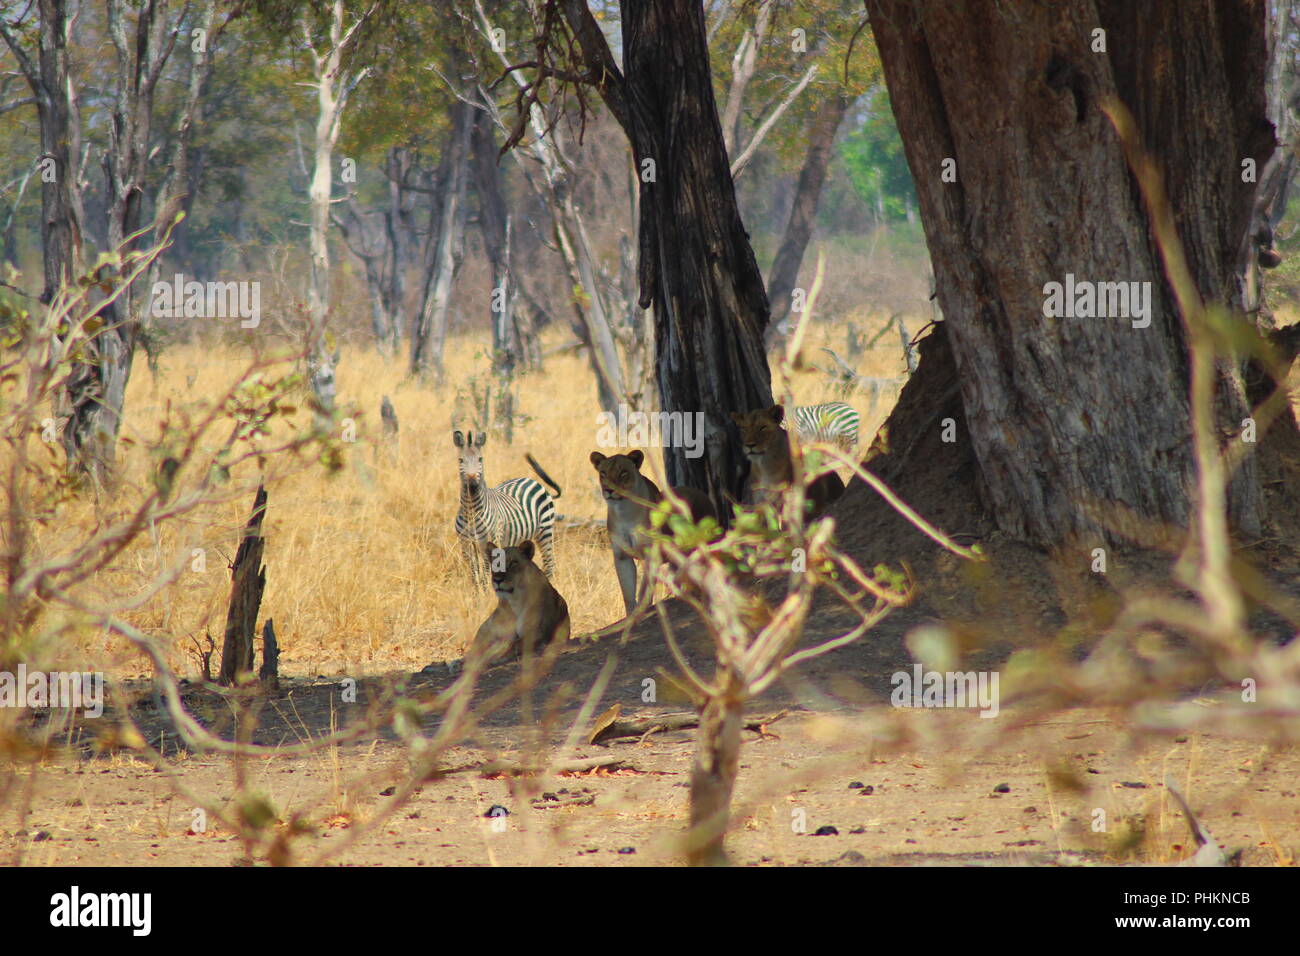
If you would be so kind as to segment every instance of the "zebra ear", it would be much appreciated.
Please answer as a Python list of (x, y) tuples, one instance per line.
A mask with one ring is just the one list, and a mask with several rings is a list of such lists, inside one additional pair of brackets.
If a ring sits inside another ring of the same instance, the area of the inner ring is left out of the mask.
[(487, 436), (485, 431), (480, 431), (474, 434), (474, 443), (477, 447), (482, 448), (486, 444)]
[(589, 457), (592, 465), (598, 468), (602, 462), (606, 460), (606, 456), (598, 451), (592, 451)]
[(526, 539), (519, 545), (519, 549), (526, 559), (531, 561), (535, 552), (535, 545), (531, 539)]
[(638, 448), (629, 452), (627, 458), (628, 456), (639, 470), (642, 465), (644, 460), (644, 452)]
[(780, 424), (784, 417), (784, 410), (783, 406), (779, 404), (775, 404), (768, 409), (768, 415), (774, 423)]
[(465, 439), (463, 433), (459, 430), (453, 430), (453, 439), (454, 443), (457, 448), (463, 448), (465, 444)]

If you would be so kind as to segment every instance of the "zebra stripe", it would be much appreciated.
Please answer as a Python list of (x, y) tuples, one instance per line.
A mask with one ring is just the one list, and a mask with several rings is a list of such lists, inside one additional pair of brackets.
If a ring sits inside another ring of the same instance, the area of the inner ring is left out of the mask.
[(849, 452), (857, 445), (860, 420), (860, 413), (844, 402), (830, 402), (816, 405), (795, 407), (793, 415), (794, 424), (802, 442), (821, 442), (837, 445)]
[(512, 547), (530, 539), (535, 540), (541, 552), (545, 573), (549, 576), (554, 573), (553, 532), (556, 515), (554, 500), (542, 484), (531, 478), (510, 479), (495, 487), (487, 487), (484, 478), (482, 447), (486, 439), (484, 433), (470, 434), (467, 439), (458, 430), (453, 436), (459, 452), (460, 508), (455, 521), (455, 531), (464, 543), (476, 585), (482, 587), (489, 578), (489, 558), (481, 548), (488, 541), (500, 547)]
[(491, 541), (502, 547), (516, 546), (525, 540), (535, 539), (541, 547), (549, 575), (551, 568), (550, 547), (555, 517), (555, 506), (552, 498), (540, 482), (530, 478), (516, 478), (486, 490), (480, 485), (477, 492), (470, 491), (466, 484), (462, 484), (461, 510), (456, 519), (455, 525), (458, 536), (476, 541)]

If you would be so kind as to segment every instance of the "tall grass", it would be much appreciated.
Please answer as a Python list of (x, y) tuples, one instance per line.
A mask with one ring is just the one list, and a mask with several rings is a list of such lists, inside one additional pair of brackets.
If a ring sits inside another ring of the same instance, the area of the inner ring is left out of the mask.
[[(491, 381), (483, 336), (458, 336), (448, 340), (444, 384), (424, 383), (408, 378), (404, 362), (387, 360), (373, 350), (346, 348), (338, 372), (338, 402), (355, 425), (356, 442), (345, 444), (343, 469), (330, 476), (323, 467), (261, 474), (251, 467), (232, 477), (248, 487), (248, 494), (214, 507), (195, 520), (163, 529), (126, 553), (91, 585), (119, 596), (144, 586), (164, 563), (201, 549), (179, 580), (130, 614), (129, 622), (147, 633), (175, 635), (170, 662), (182, 674), (194, 675), (209, 633), (219, 645), (230, 588), (229, 566), (258, 481), (265, 479), (270, 500), (265, 523), (267, 580), (261, 616), (274, 618), (286, 674), (308, 675), (408, 670), (461, 655), (496, 599), (474, 592), (453, 525), (458, 502), (457, 461), (450, 434), (452, 414), (471, 407), (469, 393)], [(585, 357), (569, 351), (548, 357), (544, 370), (519, 381), (514, 442), (508, 446), (491, 432), (485, 455), (489, 483), (531, 474), (523, 455), (530, 451), (564, 489), (557, 508), (566, 519), (603, 520), (605, 511), (588, 458), (597, 432), (594, 384)], [(145, 484), (155, 466), (142, 446), (155, 436), (167, 408), (221, 392), (248, 362), (247, 348), (194, 343), (171, 345), (162, 355), (155, 378), (141, 362), (127, 392), (119, 473), (125, 482)], [(576, 636), (621, 618), (622, 605), (605, 533), (600, 527), (561, 527), (556, 536), (557, 586), (568, 602)], [(860, 375), (896, 376), (904, 369), (896, 334), (885, 334), (856, 362)], [(800, 404), (842, 398), (825, 376), (812, 369), (798, 373), (792, 386)], [(58, 524), (66, 534), (90, 526), (98, 509), (113, 507), (107, 502), (72, 501)], [(863, 414), (862, 440), (868, 441), (896, 396), (886, 394), (873, 410), (866, 396), (848, 398)], [(121, 677), (143, 672), (144, 663), (124, 644), (109, 643), (107, 665)], [(395, 448), (380, 439), (379, 405), (389, 394), (400, 421)], [(809, 352), (826, 343), (844, 355), (845, 328), (842, 324), (813, 330)], [(852, 319), (869, 338), (886, 321), (884, 316), (856, 316)], [(309, 419), (304, 406), (295, 416), (304, 427)], [(558, 332), (546, 336), (548, 346), (564, 340)]]

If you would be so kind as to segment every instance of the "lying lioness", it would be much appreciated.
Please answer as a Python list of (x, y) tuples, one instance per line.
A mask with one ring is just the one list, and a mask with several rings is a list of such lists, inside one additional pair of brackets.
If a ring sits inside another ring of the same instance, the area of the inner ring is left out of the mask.
[(494, 590), (499, 600), (498, 605), (476, 633), (475, 644), (484, 646), (489, 659), (496, 659), (514, 649), (519, 657), (527, 647), (537, 655), (553, 640), (565, 641), (569, 638), (570, 620), (567, 604), (546, 575), (532, 561), (536, 548), (531, 540), (525, 540), (517, 547), (499, 548), (491, 542), (485, 545)]
[[(644, 543), (640, 531), (647, 526), (649, 510), (663, 499), (662, 493), (655, 483), (640, 473), (640, 468), (644, 461), (644, 452), (634, 450), (625, 455), (606, 456), (596, 451), (591, 452), (590, 459), (599, 476), (602, 494), (607, 504), (607, 528), (626, 613), (630, 614), (644, 596), (652, 579), (651, 568), (643, 568), (640, 590), (637, 586), (636, 559), (644, 559)], [(712, 501), (703, 493), (690, 487), (676, 487), (671, 490), (686, 503), (694, 521), (716, 516)]]
[[(734, 411), (731, 416), (739, 428), (744, 452), (751, 465), (749, 480), (750, 498), (754, 503), (767, 502), (777, 504), (793, 482), (793, 465), (788, 433), (782, 427), (784, 407), (777, 403), (769, 408), (740, 413)], [(805, 509), (809, 520), (817, 519), (846, 489), (837, 472), (829, 471), (815, 479), (807, 488)]]

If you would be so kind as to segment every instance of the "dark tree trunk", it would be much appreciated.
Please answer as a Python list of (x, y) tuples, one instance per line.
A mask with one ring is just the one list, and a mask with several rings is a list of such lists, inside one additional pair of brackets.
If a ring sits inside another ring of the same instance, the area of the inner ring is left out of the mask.
[(431, 371), (439, 379), (442, 374), (443, 353), (452, 283), (462, 260), (464, 226), (466, 221), (465, 198), (471, 131), (477, 109), (458, 98), (451, 109), (451, 131), (441, 159), (437, 181), (437, 192), (431, 213), (422, 296), (411, 335), (410, 372), (415, 376)]
[(224, 638), (221, 664), (218, 681), (222, 686), (236, 686), (240, 674), (252, 672), (254, 663), (254, 636), (256, 632), (256, 622), (265, 585), (266, 573), (262, 561), (265, 545), (261, 530), (267, 503), (267, 495), (264, 488), (259, 485), (250, 517), (243, 532), (232, 568), (232, 587)]
[(795, 287), (806, 248), (811, 236), (835, 136), (849, 105), (849, 97), (840, 91), (827, 102), (818, 114), (809, 133), (806, 156), (799, 177), (783, 237), (769, 272), (767, 286), (771, 309), (771, 319), (774, 324), (784, 319), (790, 311), (792, 291)]
[[(1193, 274), (1208, 303), (1236, 304), (1255, 186), (1241, 181), (1241, 160), (1251, 156), (1261, 169), (1273, 146), (1264, 103), (1264, 5), (1258, 0), (1230, 3), (1196, 0), (1174, 5), (1131, 5), (1128, 0), (1041, 2), (872, 0), (867, 6), (918, 197), (960, 384), (965, 420), (989, 508), (1002, 531), (1044, 547), (1144, 536), (1143, 520), (1186, 526), (1194, 474), (1189, 426), (1187, 342), (1118, 139), (1100, 108), (1103, 97), (1116, 96), (1134, 112), (1145, 145), (1161, 165)], [(1151, 282), (1151, 324), (1138, 329), (1126, 318), (1044, 318), (1045, 284), (1066, 282), (1067, 274), (1092, 282)], [(1231, 517), (1246, 532), (1259, 528), (1261, 501), (1254, 460), (1248, 458), (1230, 489)], [(1232, 438), (1249, 412), (1237, 368), (1221, 364), (1217, 408), (1224, 437)], [(1093, 52), (1094, 29), (1104, 28), (1108, 53)], [(944, 182), (944, 160), (955, 160), (956, 181)]]
[(670, 484), (691, 486), (708, 492), (721, 516), (731, 513), (725, 495), (741, 498), (746, 465), (729, 413), (771, 404), (770, 379), (763, 339), (769, 315), (766, 292), (739, 212), (712, 86), (703, 9), (698, 0), (643, 0), (622, 3), (626, 120), (640, 177), (639, 272), (641, 305), (654, 308), (658, 381), (661, 411), (704, 415), (704, 455), (690, 459), (681, 445), (664, 450), (666, 477)]

